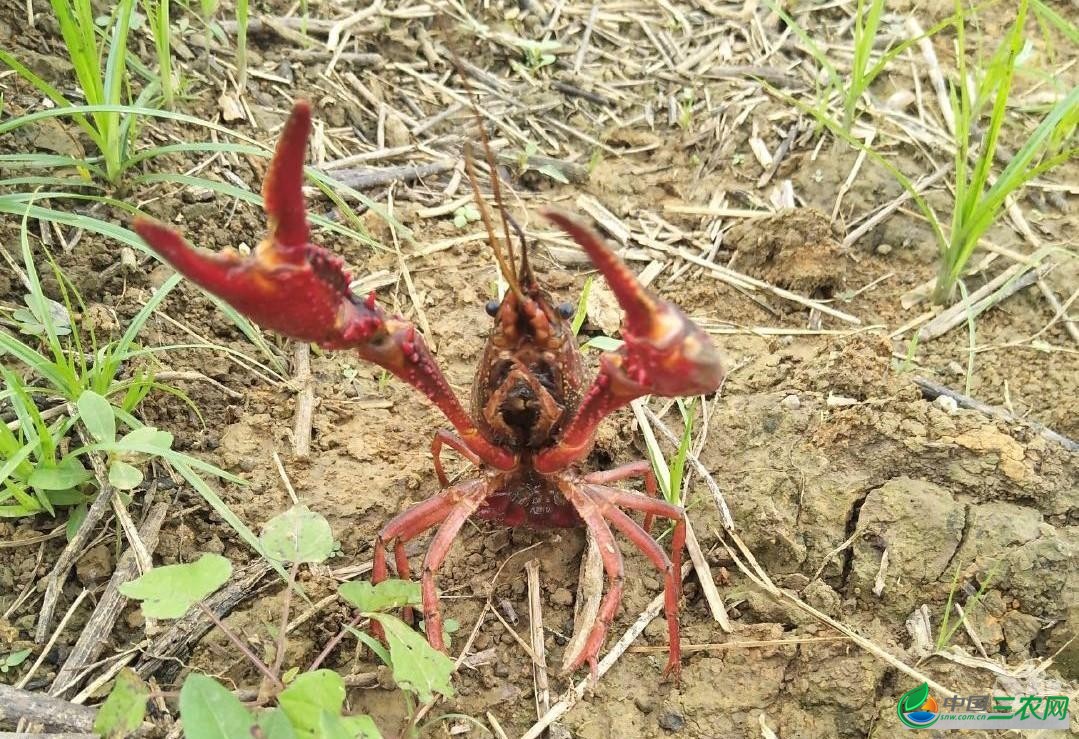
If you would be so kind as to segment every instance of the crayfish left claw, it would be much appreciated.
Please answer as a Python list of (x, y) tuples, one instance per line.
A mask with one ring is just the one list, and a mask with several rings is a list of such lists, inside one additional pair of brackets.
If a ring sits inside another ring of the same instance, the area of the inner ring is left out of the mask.
[(574, 239), (604, 276), (625, 314), (622, 335), (626, 346), (616, 355), (608, 355), (605, 368), (613, 380), (622, 380), (640, 386), (641, 394), (654, 394), (668, 396), (684, 396), (713, 393), (720, 386), (725, 373), (722, 363), (709, 337), (676, 306), (655, 296), (642, 286), (618, 256), (593, 231), (577, 221), (557, 211), (547, 211), (545, 215)]
[(263, 188), (264, 204), (269, 220), (269, 233), (249, 258), (230, 249), (217, 254), (192, 247), (173, 228), (144, 217), (136, 217), (133, 227), (148, 244), (185, 277), (223, 299), (260, 326), (293, 338), (331, 346), (354, 345), (370, 339), (384, 324), (382, 312), (355, 299), (348, 288), (349, 278), (339, 257), (310, 242), (302, 191), (304, 155), (311, 126), (310, 105), (302, 100), (295, 105), (276, 148)]

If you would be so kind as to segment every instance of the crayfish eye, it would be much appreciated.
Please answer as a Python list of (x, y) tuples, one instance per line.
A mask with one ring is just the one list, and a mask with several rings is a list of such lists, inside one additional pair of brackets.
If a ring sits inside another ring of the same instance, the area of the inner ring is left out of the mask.
[(557, 306), (557, 311), (561, 317), (568, 320), (575, 314), (575, 307), (570, 302), (564, 302)]
[(487, 302), (485, 306), (485, 310), (488, 315), (492, 317), (496, 316), (500, 306), (500, 301), (492, 299)]

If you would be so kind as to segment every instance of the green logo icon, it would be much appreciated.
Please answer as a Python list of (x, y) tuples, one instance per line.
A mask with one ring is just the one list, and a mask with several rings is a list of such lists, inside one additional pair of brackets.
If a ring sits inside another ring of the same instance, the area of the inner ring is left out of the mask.
[(897, 713), (901, 722), (908, 728), (924, 728), (932, 725), (938, 720), (940, 712), (937, 702), (929, 693), (929, 689), (927, 683), (922, 683), (921, 685), (908, 691), (901, 696), (897, 704)]

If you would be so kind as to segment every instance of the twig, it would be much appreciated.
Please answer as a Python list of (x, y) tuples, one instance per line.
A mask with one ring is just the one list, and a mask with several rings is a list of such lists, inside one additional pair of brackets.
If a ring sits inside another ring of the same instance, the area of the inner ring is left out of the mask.
[[(660, 594), (654, 598), (640, 615), (598, 663), (596, 673), (597, 679), (605, 674), (644, 630), (663, 610), (664, 595)], [(567, 713), (584, 695), (593, 679), (589, 676), (581, 680), (522, 736), (521, 739), (538, 739), (548, 727)], [(692, 567), (688, 563), (682, 567), (681, 578), (684, 579)]]
[(912, 16), (908, 16), (906, 20), (906, 26), (911, 35), (919, 38), (918, 45), (928, 68), (928, 74), (937, 97), (941, 112), (950, 133), (954, 136), (956, 132), (956, 123), (951, 103), (939, 62), (932, 44), (932, 39), (926, 36), (924, 30), (916, 19)]
[(955, 400), (959, 407), (975, 410), (989, 416), (1010, 423), (1028, 426), (1045, 438), (1060, 444), (1068, 450), (1074, 452), (1079, 450), (1079, 443), (1048, 428), (1038, 422), (1018, 417), (1002, 409), (991, 406), (959, 392), (938, 384), (926, 378), (917, 376), (912, 379), (921, 389), (924, 398), (931, 401), (940, 396), (945, 396)]
[(687, 515), (686, 522), (686, 546), (698, 578), (702, 592), (710, 608), (713, 618), (717, 621), (724, 632), (731, 633), (733, 629), (725, 609), (724, 602), (715, 585), (711, 571), (692, 526)]
[(538, 560), (532, 559), (525, 564), (528, 592), (530, 639), (534, 656), (533, 669), (535, 685), (535, 700), (538, 719), (550, 708), (550, 695), (546, 659)]
[(1079, 344), (1079, 327), (1075, 320), (1071, 319), (1050, 286), (1044, 280), (1039, 279), (1037, 284), (1047, 301), (1056, 313), (1061, 315), (1061, 320), (1065, 328), (1073, 340)]
[[(905, 189), (899, 196), (882, 206), (859, 226), (847, 234), (842, 243), (843, 248), (851, 248), (857, 241), (896, 211), (905, 203), (913, 197), (913, 193)], [(920, 195), (931, 186), (941, 179), (950, 169), (946, 167), (942, 167), (932, 174), (919, 180), (913, 187), (914, 191)]]
[(67, 545), (61, 553), (47, 579), (47, 583), (35, 634), (35, 642), (40, 643), (44, 642), (64, 583), (72, 566), (95, 533), (96, 526), (103, 518), (111, 503), (115, 490), (111, 485), (102, 484), (95, 499), (88, 509), (84, 519)]
[(60, 621), (49, 640), (42, 649), (38, 657), (26, 674), (21, 678), (16, 687), (22, 689), (27, 685), (43, 662), (48, 656), (56, 642), (63, 632), (69, 621), (90, 591), (84, 588), (69, 607)]
[(593, 28), (598, 16), (600, 7), (599, 2), (594, 2), (583, 30), (582, 37), (574, 60), (573, 71), (575, 75), (579, 73), (589, 46)]
[[(54, 678), (49, 693), (59, 697), (79, 684), (77, 674), (88, 667), (99, 655), (117, 619), (128, 601), (119, 591), (119, 587), (139, 575), (139, 567), (137, 557), (133, 548), (128, 548), (120, 558), (105, 590), (95, 607), (72, 650)], [(150, 553), (156, 548), (160, 529), (169, 509), (168, 503), (155, 503), (150, 509), (137, 534)]]
[(327, 173), (330, 177), (356, 190), (362, 190), (385, 186), (397, 182), (412, 182), (418, 179), (451, 170), (456, 166), (456, 162), (451, 160), (444, 160), (422, 165), (406, 165), (384, 168), (372, 168), (340, 169)]
[(1052, 269), (1052, 264), (1048, 262), (1033, 270), (1024, 264), (1016, 264), (1009, 268), (978, 290), (970, 294), (968, 300), (958, 302), (919, 329), (918, 338), (921, 342), (929, 341), (946, 333), (967, 320), (978, 315), (1016, 293), (1033, 284)]
[(254, 594), (257, 584), (273, 569), (266, 560), (259, 559), (234, 573), (232, 580), (224, 587), (191, 609), (182, 618), (172, 622), (169, 629), (154, 640), (146, 650), (135, 668), (137, 673), (144, 678), (154, 673), (167, 663), (176, 670), (183, 666), (179, 657), (187, 653), (213, 626), (213, 620), (206, 614), (207, 609), (219, 620), (228, 614), (239, 604)]
[(309, 456), (311, 448), (312, 428), (312, 420), (315, 403), (314, 385), (310, 364), (310, 345), (304, 341), (296, 345), (294, 355), (295, 371), (296, 375), (295, 380), (299, 388), (296, 400), (292, 441), (294, 456), (302, 458)]
[(23, 719), (55, 728), (86, 732), (91, 731), (97, 713), (95, 709), (82, 706), (38, 692), (31, 692), (0, 683), (0, 720), (13, 722)]

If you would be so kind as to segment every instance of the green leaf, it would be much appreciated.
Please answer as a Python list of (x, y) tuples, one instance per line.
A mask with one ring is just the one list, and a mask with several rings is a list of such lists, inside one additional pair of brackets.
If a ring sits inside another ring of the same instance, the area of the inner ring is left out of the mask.
[(109, 739), (129, 736), (140, 726), (145, 715), (149, 689), (133, 670), (124, 667), (118, 675), (111, 692), (98, 712), (93, 725), (94, 732)]
[(340, 715), (322, 709), (318, 714), (318, 723), (316, 736), (320, 739), (355, 739), (355, 735), (349, 731)]
[(27, 481), (29, 485), (39, 490), (67, 490), (82, 484), (93, 478), (92, 474), (84, 468), (78, 458), (71, 456), (66, 456), (56, 465), (43, 465), (38, 467), (32, 472)]
[(262, 739), (297, 739), (297, 735), (283, 709), (278, 707), (271, 710), (263, 712), (258, 716), (257, 724), (262, 731)]
[(114, 442), (116, 429), (114, 411), (106, 398), (91, 390), (84, 390), (80, 395), (77, 402), (80, 417), (90, 434), (99, 442)]
[(117, 445), (120, 449), (145, 453), (146, 449), (158, 449), (162, 453), (170, 450), (173, 442), (173, 435), (166, 431), (162, 431), (150, 426), (144, 426), (128, 433), (118, 441)]
[(127, 463), (120, 460), (115, 460), (109, 465), (108, 476), (109, 482), (116, 488), (120, 490), (130, 490), (138, 486), (143, 480), (143, 474), (141, 470)]
[(65, 525), (65, 533), (66, 539), (69, 543), (73, 539), (79, 527), (85, 519), (87, 514), (87, 508), (85, 504), (79, 504), (78, 506), (70, 510), (68, 520)]
[(623, 345), (622, 341), (611, 337), (600, 335), (589, 339), (581, 348), (594, 348), (603, 351), (615, 351)]
[(239, 739), (253, 736), (255, 721), (252, 715), (234, 695), (210, 677), (197, 673), (190, 673), (186, 679), (180, 693), (180, 715), (183, 722), (185, 736), (195, 739)]
[(923, 705), (929, 696), (929, 689), (927, 684), (923, 683), (922, 685), (907, 692), (902, 695), (900, 701), (900, 708), (904, 711), (915, 711)]
[(339, 595), (365, 613), (387, 611), (410, 605), (421, 605), (421, 583), (395, 579), (384, 581), (376, 585), (366, 581), (350, 581), (339, 586)]
[(324, 711), (336, 716), (340, 715), (345, 700), (345, 686), (342, 677), (332, 670), (323, 669), (299, 675), (278, 697), (278, 703), (289, 719), (298, 736), (313, 739), (320, 736), (320, 713)]
[(23, 649), (9, 654), (0, 661), (1, 664), (6, 668), (16, 667), (26, 660), (33, 651), (30, 649)]
[(387, 666), (392, 664), (389, 652), (379, 639), (366, 631), (346, 625), (346, 629), (357, 638), (358, 641), (365, 645), (379, 658), (381, 662)]
[(267, 556), (282, 561), (299, 563), (303, 562), (316, 563), (326, 560), (334, 550), (334, 542), (330, 526), (325, 517), (301, 504), (294, 506), (287, 511), (274, 517), (266, 524), (260, 537), (260, 541)]
[(433, 699), (435, 692), (447, 697), (453, 697), (451, 678), (455, 665), (448, 656), (430, 646), (426, 639), (398, 618), (385, 614), (369, 613), (370, 618), (379, 622), (383, 627), (389, 647), (393, 676), (398, 686), (414, 692), (422, 703)]
[(167, 619), (180, 618), (197, 602), (214, 592), (230, 577), (232, 568), (229, 560), (217, 554), (205, 553), (197, 562), (153, 568), (138, 578), (120, 586), (119, 590), (123, 595), (142, 601), (143, 614), (148, 618)]

